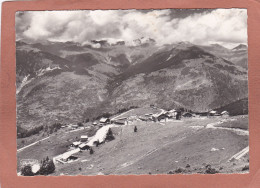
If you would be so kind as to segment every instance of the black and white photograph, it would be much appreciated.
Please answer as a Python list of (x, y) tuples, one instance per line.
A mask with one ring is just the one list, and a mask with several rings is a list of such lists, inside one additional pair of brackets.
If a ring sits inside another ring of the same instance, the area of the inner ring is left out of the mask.
[(16, 11), (15, 20), (16, 46), (16, 116), (17, 138), (17, 175), (22, 176), (72, 176), (83, 175), (87, 176), (104, 175), (213, 174), (236, 174), (249, 173), (248, 83), (248, 60), (247, 9), (231, 8), (233, 9), (139, 9), (117, 10), (70, 10), (48, 11)]

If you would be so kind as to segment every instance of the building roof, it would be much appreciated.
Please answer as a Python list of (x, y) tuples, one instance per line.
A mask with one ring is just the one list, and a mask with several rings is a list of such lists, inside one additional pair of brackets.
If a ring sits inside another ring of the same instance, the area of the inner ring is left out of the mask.
[(83, 147), (87, 146), (89, 145), (87, 143), (83, 143), (79, 145), (79, 148), (85, 148)]
[(115, 120), (127, 120), (127, 117), (122, 117), (114, 119)]
[(187, 112), (182, 115), (184, 116), (190, 116), (188, 115), (192, 116), (193, 114), (189, 112)]
[(125, 124), (125, 121), (123, 120), (114, 120), (114, 123), (119, 124)]
[(82, 143), (80, 142), (73, 142), (72, 144), (76, 146), (80, 145)]
[(220, 113), (222, 114), (229, 113), (227, 111), (223, 111), (223, 112)]
[(109, 118), (105, 118), (103, 116), (100, 120), (101, 123), (105, 123), (108, 119)]
[(163, 116), (168, 116), (167, 113), (163, 113), (158, 116), (158, 117)]
[(164, 116), (167, 112), (163, 110), (161, 112), (156, 114), (152, 115), (153, 117), (157, 118), (162, 115), (164, 114)]
[(65, 153), (60, 156), (61, 159), (65, 160), (71, 156), (72, 155), (80, 151), (80, 150), (78, 147), (77, 149), (69, 151)]
[(82, 135), (81, 138), (88, 138), (88, 136), (86, 135)]
[(143, 116), (139, 116), (139, 119), (142, 120), (148, 120), (149, 118), (150, 117)]

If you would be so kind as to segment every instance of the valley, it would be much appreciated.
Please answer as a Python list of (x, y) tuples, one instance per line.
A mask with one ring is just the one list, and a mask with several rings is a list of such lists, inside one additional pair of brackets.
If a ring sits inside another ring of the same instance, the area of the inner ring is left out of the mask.
[[(57, 42), (27, 43), (23, 41), (17, 41), (16, 61), (17, 113), (17, 171), (20, 172), (24, 160), (35, 160), (40, 161), (47, 157), (54, 160), (56, 170), (50, 175), (70, 175), (155, 174), (202, 173), (206, 174), (223, 173), (245, 173), (249, 171), (248, 139), (248, 86), (247, 63), (247, 46), (240, 45), (231, 50), (216, 44), (206, 46), (193, 44), (188, 42), (182, 42), (157, 46), (155, 39), (143, 38), (135, 41), (134, 45), (130, 46), (123, 41), (111, 44), (104, 40), (94, 40), (84, 44), (80, 44), (72, 42)], [(89, 139), (82, 142), (81, 136)]]

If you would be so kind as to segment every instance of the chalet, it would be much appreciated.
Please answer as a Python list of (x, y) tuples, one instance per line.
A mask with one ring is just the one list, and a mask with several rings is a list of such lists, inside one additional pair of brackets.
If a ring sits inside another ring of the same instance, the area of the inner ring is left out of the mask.
[(125, 125), (126, 123), (126, 121), (121, 119), (116, 119), (118, 120), (113, 120), (113, 123), (119, 125)]
[(181, 116), (188, 118), (194, 117), (193, 116), (193, 114), (188, 112), (185, 113)]
[(68, 163), (74, 161), (75, 161), (82, 157), (82, 153), (80, 152), (76, 152), (78, 153), (75, 153), (69, 157), (67, 161)]
[(176, 117), (177, 113), (178, 112), (174, 109), (173, 109), (169, 111), (168, 111), (167, 115), (172, 118), (175, 117)]
[(73, 129), (77, 129), (79, 126), (75, 124), (76, 125), (71, 125), (72, 130)]
[(160, 114), (157, 118), (158, 120), (159, 121), (166, 120), (169, 116), (165, 113)]
[(80, 139), (81, 142), (85, 142), (88, 141), (88, 136), (86, 135), (82, 135)]
[(211, 116), (215, 116), (217, 113), (218, 112), (213, 110), (209, 112), (210, 117)]
[(157, 114), (153, 114), (152, 116), (152, 120), (156, 122), (157, 121), (161, 121), (162, 120), (170, 117), (167, 113), (169, 112), (162, 110), (161, 112)]
[(71, 145), (71, 146), (76, 147), (77, 147), (82, 143), (80, 142), (73, 142)]
[(114, 119), (115, 118), (111, 119), (111, 123), (113, 123), (119, 125), (126, 125), (128, 121), (128, 118), (126, 117), (122, 117), (118, 118)]
[(79, 149), (83, 150), (87, 150), (91, 148), (90, 147), (87, 143), (84, 143), (79, 145)]
[(148, 121), (149, 120), (149, 116), (139, 116), (139, 119), (142, 121)]
[(73, 150), (72, 150), (62, 154), (62, 155), (59, 156), (58, 160), (61, 160), (66, 162), (70, 159), (70, 155), (71, 156), (74, 154), (79, 152), (81, 150), (78, 148)]
[(106, 124), (110, 123), (110, 119), (109, 118), (105, 118), (103, 117), (99, 120), (100, 124)]
[(66, 161), (68, 162), (77, 160), (79, 158), (74, 155), (72, 155), (68, 157)]
[(229, 113), (227, 111), (223, 111), (222, 113), (221, 111), (221, 116), (229, 116)]

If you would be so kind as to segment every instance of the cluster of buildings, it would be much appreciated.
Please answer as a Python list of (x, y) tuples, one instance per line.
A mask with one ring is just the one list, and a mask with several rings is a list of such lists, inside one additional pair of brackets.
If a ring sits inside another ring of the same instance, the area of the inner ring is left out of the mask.
[(87, 135), (83, 135), (81, 136), (79, 141), (74, 141), (76, 142), (71, 143), (70, 148), (68, 151), (56, 157), (55, 156), (55, 161), (57, 161), (61, 163), (66, 163), (74, 161), (78, 159), (82, 155), (78, 152), (80, 152), (84, 150), (89, 150), (90, 154), (93, 154), (93, 147), (103, 143), (106, 142), (107, 139), (109, 135), (110, 128), (114, 126), (112, 125), (108, 125), (98, 129), (98, 130), (95, 134), (95, 135), (89, 138)]
[(68, 163), (68, 162), (77, 160), (78, 158), (77, 153), (81, 151), (82, 150), (86, 150), (90, 149), (90, 146), (87, 145), (88, 140), (88, 136), (87, 135), (83, 135), (79, 138), (81, 139), (78, 141), (73, 142), (70, 146), (70, 150), (54, 158), (54, 162), (58, 161), (59, 162), (65, 164), (63, 163)]
[[(112, 119), (105, 117), (100, 118), (100, 119), (93, 122), (92, 125), (102, 127), (105, 125), (111, 124), (122, 125), (126, 125), (130, 124), (135, 121), (149, 121), (158, 122), (172, 120), (179, 120), (182, 118), (191, 118), (208, 117), (212, 117), (217, 116), (226, 117), (230, 114), (226, 111), (219, 112), (215, 110), (212, 110), (208, 112), (197, 113), (191, 112), (185, 112), (178, 110), (173, 109), (168, 111), (162, 109), (158, 109), (162, 111), (158, 113), (149, 113), (142, 115), (138, 116), (136, 115), (119, 117), (117, 118), (112, 118)], [(71, 124), (66, 126), (67, 127), (71, 129), (78, 129), (79, 125), (76, 124), (74, 125)], [(65, 127), (65, 126), (62, 126), (62, 128)]]
[[(108, 118), (103, 117), (98, 121), (93, 122), (94, 127), (95, 126), (97, 125), (101, 127), (100, 132), (102, 132), (101, 129), (105, 128), (104, 125), (113, 124), (122, 125), (126, 125), (131, 124), (135, 121), (143, 121), (164, 122), (172, 120), (179, 120), (182, 118), (191, 118), (205, 116), (209, 117), (220, 116), (225, 117), (230, 115), (227, 111), (218, 112), (214, 110), (212, 110), (208, 112), (201, 113), (183, 112), (182, 111), (173, 109), (168, 111), (162, 109), (161, 108), (159, 113), (149, 113), (142, 115), (138, 116), (136, 115), (119, 117), (110, 119)], [(86, 135), (82, 135), (79, 141), (74, 141), (71, 145), (72, 150), (69, 151), (63, 154), (56, 158), (59, 162), (65, 163), (77, 159), (76, 154), (77, 153), (82, 150), (87, 150), (91, 149), (88, 136)], [(106, 130), (104, 130), (101, 136), (104, 137), (105, 134), (106, 136)], [(70, 125), (74, 128), (78, 128), (78, 125)], [(93, 142), (92, 145), (94, 144)]]
[(213, 110), (209, 112), (209, 116), (229, 116), (229, 113), (227, 111), (223, 111), (220, 113), (219, 113), (216, 111)]
[(148, 121), (159, 122), (173, 120), (179, 120), (182, 118), (197, 118), (205, 116), (209, 117), (216, 116), (220, 116), (224, 117), (229, 116), (229, 113), (226, 111), (219, 112), (212, 110), (208, 112), (201, 113), (185, 112), (181, 112), (183, 111), (173, 109), (168, 111), (161, 109), (160, 108), (161, 112), (157, 113), (148, 113), (143, 115), (137, 116), (138, 115), (130, 116), (126, 116), (117, 118), (113, 118), (111, 119), (103, 117), (98, 121), (93, 122), (93, 125), (98, 125), (102, 127), (103, 125), (112, 124), (122, 125), (126, 125), (130, 124), (135, 121)]
[(87, 135), (83, 135), (80, 137), (80, 141), (73, 142), (71, 145), (71, 147), (79, 148), (83, 150), (88, 149), (86, 146), (87, 146), (88, 136)]
[(229, 115), (228, 111), (225, 111), (219, 112), (215, 110), (210, 110), (212, 111), (201, 113), (197, 113), (197, 115), (202, 116), (212, 117), (217, 116), (228, 117)]

